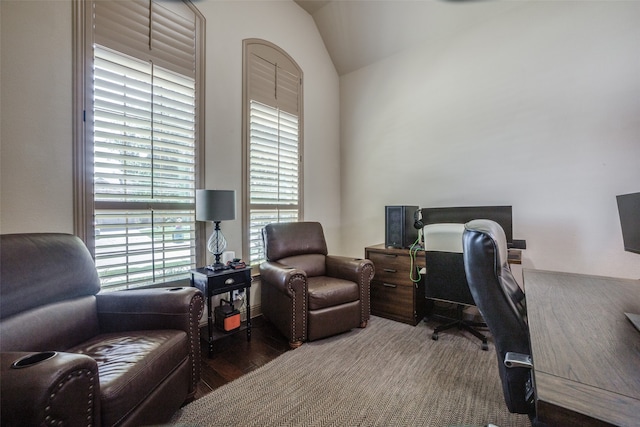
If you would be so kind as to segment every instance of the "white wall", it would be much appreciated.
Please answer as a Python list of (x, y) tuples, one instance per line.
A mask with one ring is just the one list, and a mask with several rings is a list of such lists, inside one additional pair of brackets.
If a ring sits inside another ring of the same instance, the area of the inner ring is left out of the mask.
[[(194, 2), (207, 18), (207, 186), (241, 190), (241, 39), (248, 37), (264, 38), (278, 44), (296, 59), (305, 72), (305, 218), (323, 222), (330, 248), (348, 255), (363, 256), (364, 246), (384, 241), (384, 205), (413, 203), (424, 207), (484, 204), (513, 204), (515, 237), (527, 239), (524, 266), (640, 278), (639, 255), (623, 252), (614, 195), (640, 191), (640, 59), (638, 53), (640, 2), (535, 2), (487, 20), (452, 39), (434, 41), (345, 76), (339, 81), (311, 18), (291, 1), (224, 1), (202, 0)], [(0, 9), (0, 156), (0, 229), (1, 233), (35, 231), (72, 231), (71, 60), (72, 1), (0, 1)], [(240, 220), (223, 224), (231, 249), (240, 252)]]
[[(1, 89), (1, 168), (0, 225), (2, 233), (46, 231), (73, 232), (72, 153), (72, 1), (23, 1), (1, 0)], [(250, 37), (266, 39), (280, 46), (296, 60), (304, 71), (305, 155), (305, 211), (307, 219), (318, 220), (324, 224), (329, 247), (339, 245), (340, 200), (339, 139), (339, 79), (312, 18), (292, 1), (226, 1), (200, 0), (194, 2), (207, 20), (206, 125), (206, 188), (235, 189), (238, 195), (238, 217), (241, 210), (241, 161), (242, 39)], [(229, 242), (229, 249), (241, 255), (241, 224), (239, 220), (223, 223), (223, 229)]]
[(1, 155), (0, 174), (0, 231), (4, 233), (28, 231), (33, 232), (48, 231), (73, 232), (72, 153), (72, 48), (72, 9), (70, 1), (13, 1), (1, 0), (0, 5), (1, 11), (0, 53), (1, 57), (0, 84), (0, 151)]
[(432, 41), (340, 78), (343, 252), (362, 256), (364, 246), (384, 242), (384, 206), (405, 204), (426, 207), (513, 204), (515, 238), (526, 239), (528, 247), (524, 254), (523, 267), (640, 278), (640, 256), (623, 251), (615, 195), (640, 191), (640, 2), (554, 2), (533, 2), (497, 15), (449, 39)]
[[(339, 79), (312, 18), (291, 0), (281, 1), (202, 1), (195, 3), (207, 20), (207, 127), (206, 132), (207, 188), (235, 189), (240, 198), (241, 183), (242, 40), (248, 38), (262, 38), (278, 45), (294, 58), (304, 72), (304, 153), (305, 167), (304, 182), (305, 199), (304, 203), (305, 219), (322, 221), (330, 248), (339, 245), (340, 200), (339, 147)], [(241, 221), (237, 220), (232, 223), (223, 223), (223, 231), (230, 242), (228, 250), (241, 251)], [(238, 216), (241, 208), (238, 204)]]

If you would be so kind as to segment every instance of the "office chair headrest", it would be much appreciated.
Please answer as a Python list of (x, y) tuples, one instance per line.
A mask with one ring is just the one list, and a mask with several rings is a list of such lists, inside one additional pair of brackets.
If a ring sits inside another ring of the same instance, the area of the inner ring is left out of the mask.
[(464, 229), (473, 232), (481, 233), (486, 235), (494, 241), (497, 251), (498, 259), (496, 260), (498, 266), (504, 266), (508, 261), (508, 250), (505, 233), (501, 226), (495, 221), (483, 219), (476, 219), (464, 224)]

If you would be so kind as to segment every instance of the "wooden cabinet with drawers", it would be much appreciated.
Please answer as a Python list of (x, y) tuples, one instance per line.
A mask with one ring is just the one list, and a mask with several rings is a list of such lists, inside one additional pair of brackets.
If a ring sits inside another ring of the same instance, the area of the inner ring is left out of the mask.
[[(424, 279), (414, 283), (411, 279), (412, 262), (409, 249), (386, 248), (384, 244), (365, 247), (365, 257), (373, 262), (375, 267), (375, 275), (371, 283), (371, 314), (414, 325), (420, 322), (426, 314), (426, 305), (424, 285)], [(417, 278), (419, 270), (425, 266), (424, 252), (420, 250), (415, 257), (413, 265), (414, 270), (413, 279)]]

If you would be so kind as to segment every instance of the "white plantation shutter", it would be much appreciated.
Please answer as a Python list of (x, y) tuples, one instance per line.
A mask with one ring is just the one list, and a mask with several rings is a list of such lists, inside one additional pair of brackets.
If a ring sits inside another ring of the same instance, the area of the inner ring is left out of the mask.
[(298, 205), (298, 166), (299, 162), (298, 143), (298, 120), (296, 116), (255, 101), (250, 101), (250, 135), (251, 141), (250, 158), (251, 172), (250, 191), (250, 204)]
[(195, 234), (194, 195), (196, 178), (195, 161), (195, 79), (171, 72), (155, 65), (96, 45), (94, 52), (94, 176), (95, 260), (103, 287), (132, 287), (136, 285), (168, 281), (183, 278), (195, 264)]
[(293, 62), (282, 53), (271, 47), (260, 44), (251, 44), (249, 48), (248, 71), (248, 90), (250, 94), (250, 99), (269, 105), (296, 115), (300, 114), (301, 88), (302, 73)]
[(261, 239), (261, 230), (265, 225), (275, 222), (294, 222), (302, 219), (302, 147), (301, 128), (302, 72), (292, 59), (278, 48), (263, 41), (251, 40), (245, 42), (245, 79), (246, 83), (245, 98), (247, 125), (247, 156), (245, 172), (247, 179), (247, 199), (248, 237), (244, 240), (251, 265), (257, 265), (265, 259)]
[(196, 235), (200, 236), (195, 221), (195, 188), (200, 186), (202, 172), (200, 162), (202, 132), (199, 125), (199, 72), (198, 39), (203, 23), (199, 14), (182, 1), (158, 1), (140, 0), (114, 1), (100, 0), (91, 2), (91, 18), (94, 42), (91, 48), (92, 78), (89, 84), (91, 97), (86, 114), (90, 137), (87, 142), (92, 179), (91, 212), (94, 234), (90, 241), (103, 289), (120, 289), (184, 279), (197, 264)]
[(250, 216), (250, 261), (256, 265), (264, 259), (261, 237), (261, 230), (265, 225), (275, 222), (292, 222), (298, 220), (299, 194), (299, 173), (298, 120), (296, 116), (252, 100), (250, 104), (249, 196)]
[(125, 202), (184, 203), (193, 203), (193, 192), (195, 177), (195, 80), (162, 69), (151, 64), (96, 46), (94, 57), (94, 155), (95, 199), (97, 203), (113, 201)]
[(146, 59), (165, 69), (190, 77), (195, 77), (196, 65), (196, 35), (198, 20), (198, 16), (185, 2), (173, 0), (156, 1), (142, 0), (96, 0), (92, 2), (94, 16), (93, 20), (95, 43), (133, 57)]

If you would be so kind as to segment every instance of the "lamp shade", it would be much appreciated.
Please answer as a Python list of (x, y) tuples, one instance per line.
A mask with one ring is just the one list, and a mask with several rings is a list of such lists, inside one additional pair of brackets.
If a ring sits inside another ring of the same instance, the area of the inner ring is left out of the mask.
[(222, 221), (235, 219), (235, 190), (203, 190), (196, 190), (196, 221)]

